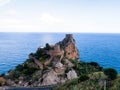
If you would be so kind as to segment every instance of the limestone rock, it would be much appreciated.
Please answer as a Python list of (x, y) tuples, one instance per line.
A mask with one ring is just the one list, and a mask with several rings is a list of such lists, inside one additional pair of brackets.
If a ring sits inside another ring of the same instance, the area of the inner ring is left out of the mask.
[(6, 83), (10, 86), (15, 86), (15, 82), (13, 80), (9, 79), (8, 79)]
[(75, 41), (72, 34), (66, 34), (66, 37), (63, 39), (64, 40), (58, 43), (57, 44), (61, 46), (62, 49), (63, 47), (64, 51), (64, 57), (66, 57), (67, 59), (71, 59), (75, 60), (73, 59), (79, 60), (79, 53), (77, 48), (76, 45)]
[(77, 78), (77, 73), (73, 70), (69, 71), (67, 74), (67, 78), (70, 80), (74, 78)]
[(57, 74), (60, 75), (60, 74), (64, 74), (65, 70), (65, 68), (61, 62), (57, 62), (55, 65), (55, 68), (54, 69)]
[(63, 66), (63, 65), (60, 61), (56, 63), (55, 66), (55, 67), (60, 68), (64, 67)]
[(51, 71), (45, 74), (44, 73), (42, 84), (41, 82), (41, 86), (49, 85), (53, 85), (56, 84), (60, 81), (58, 77), (56, 72), (53, 70), (51, 70)]

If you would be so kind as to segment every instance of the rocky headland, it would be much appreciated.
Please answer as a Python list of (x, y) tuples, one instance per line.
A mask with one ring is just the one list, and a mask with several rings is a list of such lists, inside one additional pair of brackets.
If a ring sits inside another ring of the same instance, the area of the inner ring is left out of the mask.
[[(28, 86), (43, 86), (54, 85), (66, 82), (68, 80), (70, 80), (74, 78), (77, 78), (78, 76), (75, 70), (73, 69), (74, 65), (72, 62), (73, 61), (80, 61), (79, 57), (79, 53), (77, 48), (76, 45), (75, 41), (72, 34), (66, 34), (66, 36), (63, 40), (59, 42), (54, 45), (49, 45), (48, 42), (44, 48), (39, 47), (35, 53), (33, 53), (29, 54), (29, 57), (24, 63), (17, 66), (16, 67), (14, 70), (10, 70), (6, 76), (6, 82), (8, 86), (17, 86), (15, 87), (23, 86), (27, 87)], [(71, 70), (68, 70), (69, 69)]]
[(101, 90), (108, 88), (114, 87), (114, 80), (118, 77), (117, 75), (117, 71), (111, 68), (109, 68), (105, 69), (95, 62), (84, 62), (80, 60), (80, 53), (77, 48), (76, 45), (75, 39), (74, 39), (72, 34), (66, 34), (65, 38), (62, 41), (58, 42), (54, 45), (49, 45), (49, 43), (46, 43), (45, 47), (39, 47), (35, 53), (30, 53), (27, 60), (24, 63), (17, 65), (15, 69), (13, 70), (9, 70), (7, 74), (2, 74), (0, 77), (0, 84), (1, 86), (18, 87), (39, 87), (44, 86), (42, 87), (51, 86), (55, 86), (53, 85), (59, 86), (56, 90)]

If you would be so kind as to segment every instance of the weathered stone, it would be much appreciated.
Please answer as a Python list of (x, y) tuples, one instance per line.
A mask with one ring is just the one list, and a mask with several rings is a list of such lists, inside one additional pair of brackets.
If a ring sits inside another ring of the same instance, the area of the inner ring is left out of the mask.
[(10, 86), (15, 86), (15, 82), (13, 80), (9, 79), (5, 82)]
[(64, 40), (56, 44), (61, 45), (61, 48), (65, 49), (64, 50), (64, 57), (68, 58), (66, 59), (71, 59), (76, 60), (74, 59), (79, 60), (79, 54), (78, 50), (76, 46), (76, 44), (72, 34), (66, 34), (66, 37), (63, 39)]
[(43, 75), (43, 80), (41, 84), (42, 86), (49, 85), (58, 84), (56, 83), (60, 82), (59, 77), (58, 79), (57, 73), (53, 70), (51, 70), (51, 71)]
[(70, 80), (74, 78), (77, 78), (77, 73), (73, 70), (69, 71), (67, 74), (67, 78)]
[(63, 66), (63, 65), (59, 60), (57, 63), (56, 61), (55, 67), (60, 68), (64, 67)]
[(24, 80), (24, 78), (25, 77), (21, 76), (20, 75), (19, 80)]

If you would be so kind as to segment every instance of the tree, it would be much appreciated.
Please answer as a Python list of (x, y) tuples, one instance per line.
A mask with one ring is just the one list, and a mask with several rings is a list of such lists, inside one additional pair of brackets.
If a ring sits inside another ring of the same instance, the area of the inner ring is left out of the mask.
[(50, 50), (51, 48), (51, 47), (47, 42), (46, 44), (46, 50)]
[(107, 75), (109, 79), (114, 80), (117, 76), (117, 71), (115, 69), (111, 68), (107, 68), (103, 70), (105, 75)]

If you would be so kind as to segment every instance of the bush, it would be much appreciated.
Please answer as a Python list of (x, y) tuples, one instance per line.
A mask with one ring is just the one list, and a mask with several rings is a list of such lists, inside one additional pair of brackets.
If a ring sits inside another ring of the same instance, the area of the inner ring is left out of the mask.
[(107, 68), (103, 70), (105, 75), (107, 75), (109, 79), (113, 80), (116, 79), (117, 75), (117, 71), (115, 69), (111, 68)]
[(31, 75), (37, 70), (39, 69), (32, 67), (30, 67), (26, 64), (25, 63), (21, 72), (23, 72), (21, 73), (29, 76)]
[(16, 66), (16, 70), (21, 71), (23, 70), (23, 65), (20, 65), (20, 64)]
[(61, 62), (63, 64), (65, 64), (65, 59), (62, 59)]
[(33, 59), (26, 59), (25, 63), (30, 63), (34, 62)]
[(8, 76), (5, 76), (5, 78), (12, 79), (13, 79), (13, 80), (17, 78), (22, 74), (18, 71), (14, 70), (15, 71), (10, 71)]
[(24, 75), (28, 75), (29, 76), (33, 74), (36, 70), (39, 70), (37, 68), (31, 67), (26, 64), (22, 65), (18, 64), (20, 65), (16, 66), (16, 68), (14, 72), (15, 76), (14, 75), (15, 78), (19, 77), (20, 74)]
[(89, 79), (90, 78), (86, 75), (81, 75), (78, 79), (79, 82), (85, 81)]
[(47, 42), (46, 45), (45, 49), (48, 50), (53, 50), (54, 48), (49, 45)]
[(79, 84), (78, 83), (78, 79), (76, 78), (74, 79), (73, 79), (65, 83), (64, 85), (66, 88), (71, 86)]
[(92, 66), (93, 66), (97, 69), (101, 71), (102, 71), (102, 67), (96, 62), (89, 62), (91, 63), (87, 63)]
[(78, 79), (73, 79), (72, 81), (71, 79), (71, 84), (69, 85), (77, 85), (78, 83)]
[(89, 64), (93, 66), (97, 67), (101, 66), (96, 62), (90, 62)]
[(4, 77), (5, 75), (3, 72), (0, 76), (0, 77)]
[(71, 70), (73, 69), (69, 67), (67, 67), (65, 71), (65, 73), (67, 73)]
[(29, 55), (34, 57), (34, 53), (30, 53)]

